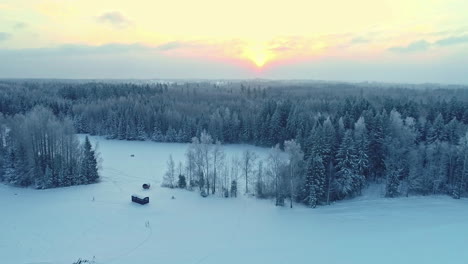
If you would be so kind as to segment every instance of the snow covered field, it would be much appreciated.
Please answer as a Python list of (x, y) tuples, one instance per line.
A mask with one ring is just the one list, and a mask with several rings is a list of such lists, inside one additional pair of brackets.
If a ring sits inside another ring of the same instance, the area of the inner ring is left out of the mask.
[[(468, 263), (468, 199), (455, 200), (448, 197), (418, 197), (387, 199), (369, 195), (353, 200), (315, 209), (297, 206), (293, 209), (275, 207), (272, 202), (243, 197), (228, 199), (214, 197), (203, 198), (194, 192), (159, 188), (159, 184), (164, 172), (168, 155), (172, 154), (176, 163), (184, 158), (186, 144), (114, 141), (93, 137), (92, 142), (99, 141), (99, 149), (103, 159), (102, 182), (98, 184), (46, 190), (23, 189), (0, 185), (0, 263), (10, 264), (23, 263), (48, 263), (71, 264), (79, 258), (91, 259), (95, 257), (96, 263), (137, 264), (153, 263), (176, 264), (303, 263), (325, 263), (332, 264), (355, 263), (363, 264), (426, 263)], [(141, 191), (141, 185), (144, 181), (152, 183), (152, 189), (146, 191), (150, 197), (150, 204), (143, 206), (130, 203), (130, 194)], [(240, 155), (245, 148), (251, 148), (265, 158), (269, 150), (243, 145), (230, 145), (225, 147), (228, 155)]]

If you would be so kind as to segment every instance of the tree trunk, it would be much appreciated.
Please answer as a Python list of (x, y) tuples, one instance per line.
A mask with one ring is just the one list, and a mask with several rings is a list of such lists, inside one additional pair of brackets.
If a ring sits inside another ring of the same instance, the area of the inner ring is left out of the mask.
[(247, 195), (248, 191), (248, 167), (247, 162), (246, 162), (244, 170), (246, 183), (246, 190), (245, 192)]
[(467, 160), (468, 156), (467, 158), (467, 153), (465, 152), (463, 165), (463, 169), (462, 174), (460, 178), (459, 188), (458, 197), (459, 198), (460, 198), (462, 191), (464, 179), (465, 173), (466, 175), (466, 164)]
[(330, 194), (331, 184), (332, 168), (332, 162), (329, 162), (329, 173), (328, 178), (327, 195), (327, 205), (331, 204), (330, 203)]
[(216, 165), (216, 159), (215, 161), (214, 168), (213, 181), (212, 190), (212, 194), (215, 194), (216, 186), (216, 180), (217, 174), (216, 167), (215, 163)]
[(293, 208), (293, 198), (294, 194), (293, 193), (294, 189), (293, 191), (293, 169), (291, 164), (290, 166), (290, 208)]

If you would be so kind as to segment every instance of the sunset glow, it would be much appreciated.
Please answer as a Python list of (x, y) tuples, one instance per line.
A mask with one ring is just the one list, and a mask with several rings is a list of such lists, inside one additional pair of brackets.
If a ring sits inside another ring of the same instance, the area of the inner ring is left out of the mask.
[[(316, 73), (317, 63), (350, 64), (365, 62), (370, 69), (384, 69), (390, 61), (396, 65), (408, 65), (408, 60), (426, 65), (423, 61), (430, 58), (432, 63), (449, 63), (453, 59), (468, 58), (467, 50), (468, 38), (468, 2), (463, 0), (432, 0), (428, 1), (384, 0), (374, 1), (370, 0), (344, 1), (293, 0), (285, 2), (257, 1), (229, 1), (201, 0), (149, 1), (35, 0), (3, 0), (0, 6), (0, 57), (15, 53), (26, 53), (39, 64), (49, 64), (39, 55), (45, 52), (56, 54), (56, 61), (63, 61), (75, 66), (78, 60), (99, 61), (100, 67), (113, 64), (112, 60), (132, 61), (139, 67), (149, 71), (148, 65), (152, 65), (154, 75), (176, 75), (176, 67), (188, 68), (195, 63), (211, 68), (224, 69), (222, 76), (235, 77), (262, 74), (266, 77), (273, 76), (291, 76), (283, 65), (290, 67), (301, 67), (304, 76), (296, 76), (308, 78), (310, 72)], [(249, 72), (249, 68), (230, 63), (239, 60), (268, 70)], [(207, 70), (196, 74), (204, 77), (214, 75)], [(136, 70), (131, 76), (148, 76)], [(168, 61), (173, 64), (171, 73), (166, 66)], [(24, 63), (15, 68), (23, 68), (30, 64)], [(4, 69), (15, 75), (10, 66)], [(302, 64), (290, 64), (296, 60)]]
[(244, 53), (245, 57), (252, 62), (259, 68), (263, 67), (266, 63), (274, 59), (274, 54), (265, 45), (259, 44), (255, 44), (257, 45), (248, 46), (245, 48)]

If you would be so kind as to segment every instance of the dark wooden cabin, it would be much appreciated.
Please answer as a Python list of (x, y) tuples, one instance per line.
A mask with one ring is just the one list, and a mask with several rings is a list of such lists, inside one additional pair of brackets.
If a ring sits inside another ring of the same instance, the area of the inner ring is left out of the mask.
[(132, 195), (132, 202), (133, 202), (143, 205), (149, 203), (149, 197), (145, 197), (143, 198), (136, 195)]

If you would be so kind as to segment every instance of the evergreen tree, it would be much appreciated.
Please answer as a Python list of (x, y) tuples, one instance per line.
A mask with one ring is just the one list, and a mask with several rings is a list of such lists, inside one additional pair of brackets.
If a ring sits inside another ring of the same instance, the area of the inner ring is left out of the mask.
[(176, 142), (177, 137), (177, 133), (176, 130), (171, 127), (167, 130), (165, 137), (165, 141), (168, 142)]
[(460, 136), (459, 130), (460, 125), (457, 119), (455, 118), (453, 118), (444, 128), (444, 133), (446, 137), (446, 140), (451, 144), (455, 145), (458, 143)]
[(323, 126), (322, 132), (323, 140), (323, 146), (321, 155), (325, 162), (327, 163), (331, 162), (335, 148), (336, 142), (336, 134), (335, 129), (332, 123), (330, 118), (329, 117), (324, 121)]
[(375, 116), (375, 117), (369, 130), (369, 147), (368, 145), (369, 153), (369, 171), (374, 180), (379, 177), (383, 176), (385, 168), (384, 159), (384, 141), (385, 136), (384, 131), (384, 116), (379, 114)]
[(81, 173), (80, 177), (80, 181), (81, 181), (86, 184), (92, 183), (96, 183), (97, 182), (99, 178), (97, 162), (96, 156), (88, 137), (86, 135), (85, 140), (83, 147), (83, 155), (81, 163), (80, 173)]
[(458, 146), (458, 154), (459, 158), (460, 168), (457, 173), (457, 177), (455, 177), (454, 187), (453, 188), (452, 195), (455, 199), (459, 199), (466, 190), (468, 177), (468, 131), (460, 140)]
[(6, 182), (15, 184), (14, 183), (16, 180), (16, 176), (17, 174), (15, 166), (15, 155), (11, 148), (7, 147), (6, 146), (5, 150), (3, 166), (3, 178)]
[(139, 122), (137, 123), (136, 140), (138, 140), (143, 141), (147, 139), (147, 136), (145, 130), (144, 124), (143, 124), (142, 120), (138, 120)]
[(425, 146), (419, 146), (418, 148), (411, 151), (408, 157), (410, 166), (409, 169), (407, 181), (406, 196), (407, 196), (411, 193), (424, 193), (424, 158)]
[(428, 137), (427, 139), (428, 143), (432, 143), (438, 140), (439, 141), (445, 141), (447, 138), (445, 132), (445, 128), (444, 121), (443, 117), (441, 113), (439, 113), (433, 123), (428, 133)]
[(269, 139), (268, 143), (269, 145), (273, 145), (279, 142), (281, 142), (282, 136), (282, 128), (281, 111), (280, 106), (277, 106), (271, 118), (269, 126)]
[(331, 121), (330, 116), (324, 121), (322, 130), (323, 138), (323, 142), (322, 157), (326, 170), (326, 201), (328, 205), (330, 201), (330, 196), (332, 189), (332, 182), (334, 175), (333, 166), (334, 168), (334, 155), (337, 143), (336, 131)]
[(305, 185), (305, 192), (306, 196), (305, 201), (307, 205), (314, 208), (321, 202), (324, 197), (325, 193), (325, 184), (326, 176), (325, 169), (322, 158), (319, 154), (313, 154), (308, 160), (306, 172)]
[[(369, 163), (368, 150), (369, 143), (367, 133), (366, 125), (363, 117), (360, 117), (354, 125), (354, 140), (356, 148), (357, 163), (356, 166), (356, 173), (363, 176), (367, 178), (368, 172)], [(363, 188), (360, 186), (360, 190)]]
[(185, 189), (187, 186), (186, 178), (185, 176), (180, 174), (178, 180), (178, 188)]
[(402, 180), (407, 179), (410, 166), (408, 162), (410, 150), (414, 147), (414, 143), (416, 139), (416, 134), (412, 119), (407, 119), (403, 121), (399, 112), (395, 110), (392, 110), (389, 117), (388, 126), (388, 132), (385, 141), (385, 153), (386, 197), (396, 197), (400, 192), (400, 184)]
[(233, 197), (237, 197), (237, 182), (236, 180), (232, 180), (231, 185), (230, 192), (230, 196)]
[(159, 142), (163, 142), (165, 141), (165, 137), (164, 136), (159, 128), (160, 127), (155, 126), (154, 129), (151, 139), (154, 141)]
[(326, 144), (325, 139), (325, 138), (322, 127), (319, 123), (318, 125), (315, 126), (307, 140), (307, 144), (304, 148), (308, 151), (304, 154), (304, 157), (307, 161), (310, 156), (314, 156), (314, 154), (324, 155), (327, 150), (325, 144)]
[(356, 191), (361, 184), (363, 177), (357, 173), (357, 157), (351, 130), (347, 130), (344, 134), (342, 142), (338, 151), (336, 159), (337, 161), (337, 171), (335, 181), (336, 193), (339, 198), (343, 198), (352, 194)]
[(43, 178), (43, 180), (38, 187), (42, 189), (51, 188), (53, 187), (53, 177), (52, 170), (47, 165)]

